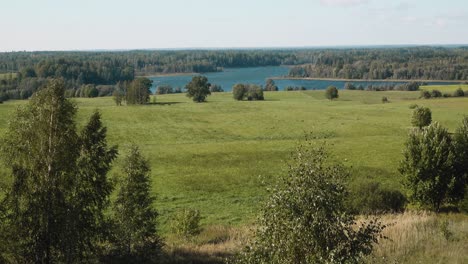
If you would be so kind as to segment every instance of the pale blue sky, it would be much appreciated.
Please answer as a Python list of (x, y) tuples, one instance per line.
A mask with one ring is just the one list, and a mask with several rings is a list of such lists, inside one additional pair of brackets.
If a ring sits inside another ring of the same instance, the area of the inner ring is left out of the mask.
[(376, 0), (193, 0), (30, 0), (0, 0), (0, 51), (37, 50), (139, 49), (150, 48), (247, 47), (285, 47), (363, 45), (422, 44), (468, 44), (468, 0), (396, 0), (392, 1)]

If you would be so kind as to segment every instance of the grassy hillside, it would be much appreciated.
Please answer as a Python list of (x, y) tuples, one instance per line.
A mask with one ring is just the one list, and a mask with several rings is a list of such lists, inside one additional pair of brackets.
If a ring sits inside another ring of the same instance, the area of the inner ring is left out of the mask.
[[(138, 144), (152, 165), (153, 190), (157, 197), (156, 206), (161, 214), (162, 229), (167, 232), (168, 220), (175, 211), (182, 208), (192, 208), (201, 210), (204, 225), (236, 225), (251, 222), (265, 196), (265, 187), (281, 173), (285, 173), (290, 153), (299, 142), (304, 139), (304, 134), (311, 132), (319, 139), (324, 139), (332, 145), (333, 155), (339, 161), (351, 167), (353, 184), (369, 180), (376, 180), (387, 186), (401, 189), (401, 178), (397, 170), (407, 132), (410, 127), (411, 110), (409, 106), (415, 103), (430, 107), (433, 112), (433, 119), (454, 130), (464, 115), (468, 115), (468, 98), (458, 98), (419, 100), (419, 92), (396, 92), (340, 91), (340, 98), (335, 101), (325, 100), (323, 91), (306, 91), (302, 92), (265, 92), (266, 101), (250, 102), (233, 101), (231, 93), (217, 93), (208, 98), (209, 102), (201, 104), (193, 103), (182, 94), (157, 96), (157, 104), (141, 106), (116, 106), (111, 98), (75, 99), (79, 107), (78, 120), (81, 127), (94, 109), (99, 109), (108, 128), (109, 143), (118, 144), (121, 155), (127, 150), (130, 143)], [(26, 101), (11, 101), (0, 105), (0, 134), (4, 131), (9, 117), (16, 106)], [(120, 157), (111, 174), (119, 176)], [(382, 95), (388, 97), (390, 103), (381, 104)]]

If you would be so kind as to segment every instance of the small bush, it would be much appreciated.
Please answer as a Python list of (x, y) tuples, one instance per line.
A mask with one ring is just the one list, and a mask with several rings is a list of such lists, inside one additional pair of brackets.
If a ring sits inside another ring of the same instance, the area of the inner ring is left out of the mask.
[(388, 98), (384, 96), (383, 98), (382, 96), (382, 103), (389, 103), (389, 102)]
[(184, 209), (176, 213), (172, 221), (171, 226), (172, 232), (180, 236), (187, 238), (199, 234), (201, 230), (200, 225), (201, 216), (199, 210), (189, 209)]
[(338, 90), (335, 86), (328, 86), (325, 92), (326, 98), (330, 100), (332, 100), (339, 97)]
[(438, 97), (442, 97), (442, 93), (438, 90), (432, 90), (431, 93), (431, 97), (438, 98)]
[(461, 97), (465, 96), (465, 92), (460, 88), (459, 88), (454, 92), (453, 96), (456, 97)]
[(445, 239), (448, 241), (452, 239), (453, 235), (454, 235), (452, 231), (451, 232), (449, 228), (449, 224), (448, 220), (445, 220), (441, 222), (439, 226), (440, 231)]
[(453, 96), (452, 95), (448, 93), (444, 93), (443, 96), (444, 98), (448, 98)]
[(429, 99), (431, 98), (431, 93), (429, 91), (423, 90), (421, 92), (420, 98)]

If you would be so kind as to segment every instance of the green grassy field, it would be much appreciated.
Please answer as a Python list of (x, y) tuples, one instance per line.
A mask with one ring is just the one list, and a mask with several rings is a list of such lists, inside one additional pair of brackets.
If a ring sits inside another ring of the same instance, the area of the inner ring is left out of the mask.
[[(390, 92), (340, 91), (340, 98), (335, 101), (325, 100), (323, 91), (307, 91), (302, 92), (265, 92), (266, 101), (248, 102), (233, 101), (231, 93), (217, 93), (209, 97), (207, 103), (199, 104), (192, 102), (182, 94), (157, 96), (157, 104), (141, 106), (116, 106), (111, 98), (75, 99), (79, 107), (78, 122), (81, 127), (94, 109), (99, 109), (108, 128), (108, 139), (111, 144), (118, 144), (120, 153), (124, 154), (131, 143), (139, 145), (152, 164), (153, 191), (157, 198), (156, 204), (161, 216), (161, 229), (167, 232), (168, 222), (174, 212), (182, 208), (200, 209), (203, 218), (202, 225), (236, 225), (248, 223), (254, 218), (266, 193), (265, 189), (277, 176), (286, 172), (291, 151), (310, 131), (315, 136), (330, 143), (334, 158), (350, 167), (354, 184), (369, 180), (376, 180), (387, 186), (401, 189), (401, 177), (397, 171), (405, 139), (410, 126), (411, 110), (409, 106), (414, 103), (431, 107), (434, 119), (453, 131), (458, 125), (463, 115), (468, 115), (468, 98), (452, 98), (428, 100), (418, 100), (419, 92)], [(14, 109), (27, 101), (8, 101), (0, 106), (0, 134), (5, 130), (9, 118)], [(115, 164), (112, 175), (119, 175), (121, 155)], [(382, 95), (388, 97), (390, 103), (381, 104)]]

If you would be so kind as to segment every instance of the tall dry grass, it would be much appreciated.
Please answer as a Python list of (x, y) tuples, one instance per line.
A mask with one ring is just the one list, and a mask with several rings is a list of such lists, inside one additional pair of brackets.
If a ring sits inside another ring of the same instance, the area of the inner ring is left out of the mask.
[[(375, 247), (373, 254), (365, 259), (365, 263), (409, 263), (413, 264), (420, 263), (468, 263), (468, 214), (437, 214), (426, 212), (409, 211), (401, 214), (386, 214), (380, 216), (382, 223), (388, 226), (383, 233), (388, 239), (381, 240)], [(224, 263), (225, 259), (232, 256), (244, 247), (252, 233), (252, 228), (245, 226), (239, 227), (217, 226), (208, 226), (197, 236), (190, 239), (186, 239), (170, 236), (166, 238), (166, 249), (168, 263), (194, 263), (213, 264)]]
[(388, 226), (384, 231), (384, 235), (390, 239), (383, 240), (376, 246), (372, 256), (367, 259), (368, 263), (468, 263), (468, 216), (461, 214), (436, 214), (428, 212), (408, 212), (401, 214), (388, 214), (381, 217), (382, 222)]

